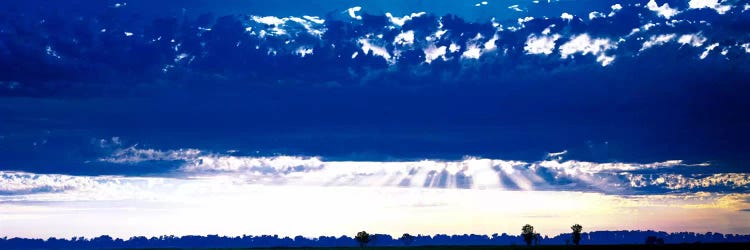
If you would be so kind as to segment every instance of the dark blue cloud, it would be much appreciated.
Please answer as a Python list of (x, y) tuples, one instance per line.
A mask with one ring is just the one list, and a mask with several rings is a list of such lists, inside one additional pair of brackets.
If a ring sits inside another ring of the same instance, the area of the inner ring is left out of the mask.
[[(131, 2), (117, 9), (112, 1), (75, 1), (67, 3), (25, 1), (21, 3), (5, 3), (0, 20), (0, 152), (3, 168), (46, 173), (95, 174), (139, 174), (168, 171), (179, 166), (180, 162), (149, 162), (138, 168), (94, 161), (113, 152), (91, 141), (119, 136), (130, 145), (137, 144), (157, 149), (197, 148), (220, 152), (233, 149), (251, 155), (320, 155), (334, 159), (454, 159), (469, 155), (508, 159), (539, 160), (545, 153), (568, 149), (570, 158), (582, 160), (644, 162), (681, 159), (691, 163), (714, 162), (720, 172), (743, 172), (750, 120), (745, 115), (750, 94), (747, 84), (749, 54), (746, 49), (750, 12), (743, 10), (744, 0), (722, 16), (712, 9), (688, 10), (685, 1), (668, 2), (681, 12), (668, 20), (644, 7), (647, 1), (624, 1), (619, 11), (609, 7), (616, 2), (600, 1), (584, 8), (566, 3), (522, 6), (529, 12), (516, 12), (501, 6), (481, 12), (472, 5), (449, 13), (444, 6), (396, 25), (383, 13), (389, 11), (398, 17), (411, 14), (363, 4), (362, 20), (351, 19), (345, 9), (359, 3), (335, 3), (336, 8), (273, 14), (260, 3), (247, 3), (248, 12), (217, 5), (199, 12), (200, 2), (180, 4)], [(617, 45), (585, 54), (580, 46), (563, 58), (562, 46), (584, 35)], [(560, 35), (549, 54), (530, 54), (524, 49), (531, 35), (540, 37)], [(281, 24), (257, 22), (252, 15), (298, 16), (302, 21), (287, 19)], [(428, 45), (446, 46), (444, 58), (425, 63)], [(415, 44), (403, 47), (392, 42), (397, 35), (413, 30)], [(672, 40), (643, 50), (644, 43), (653, 37), (674, 34)], [(363, 50), (363, 39), (387, 52), (391, 59)], [(481, 52), (479, 59), (460, 59), (473, 43)], [(678, 41), (683, 35), (696, 35), (701, 45), (683, 44)], [(309, 14), (320, 16), (322, 24), (301, 16)], [(597, 11), (606, 16), (588, 20), (590, 11)], [(561, 12), (573, 13), (573, 20), (560, 19)], [(614, 60), (604, 67), (601, 59), (608, 56)], [(513, 15), (489, 15), (501, 9)], [(299, 50), (311, 49), (312, 54), (300, 55)], [(519, 23), (518, 19), (528, 16), (535, 19)], [(422, 3), (407, 8), (419, 11)], [(451, 52), (451, 43), (461, 47)], [(497, 28), (488, 18), (496, 17)]]

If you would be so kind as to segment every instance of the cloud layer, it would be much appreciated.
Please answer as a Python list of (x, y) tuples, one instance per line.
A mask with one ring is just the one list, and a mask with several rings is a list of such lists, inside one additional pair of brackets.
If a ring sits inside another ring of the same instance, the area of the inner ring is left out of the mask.
[[(593, 12), (587, 16), (574, 16), (568, 13), (556, 16), (531, 16), (515, 20), (485, 20), (470, 22), (454, 15), (438, 16), (423, 12), (400, 16), (389, 13), (375, 15), (358, 6), (322, 17), (309, 15), (284, 17), (251, 15), (211, 16), (128, 20), (127, 6), (85, 14), (75, 21), (46, 13), (9, 12), (1, 22), (0, 52), (3, 56), (4, 73), (0, 83), (0, 95), (18, 96), (59, 94), (73, 88), (114, 90), (125, 85), (142, 84), (153, 85), (155, 81), (198, 79), (217, 81), (249, 81), (264, 85), (279, 83), (330, 86), (388, 83), (407, 86), (418, 80), (437, 84), (468, 80), (474, 70), (484, 68), (495, 69), (481, 78), (501, 80), (506, 73), (519, 73), (530, 67), (552, 72), (577, 70), (582, 66), (589, 70), (643, 60), (640, 55), (647, 49), (649, 54), (664, 55), (662, 63), (684, 62), (713, 64), (728, 61), (740, 67), (750, 58), (745, 48), (750, 41), (746, 36), (748, 26), (744, 18), (748, 13), (741, 3), (732, 5), (723, 1), (690, 1), (687, 7), (674, 3), (659, 3), (653, 0), (612, 5), (610, 13)], [(101, 78), (113, 80), (106, 85), (96, 85)], [(44, 72), (31, 75), (27, 72)]]

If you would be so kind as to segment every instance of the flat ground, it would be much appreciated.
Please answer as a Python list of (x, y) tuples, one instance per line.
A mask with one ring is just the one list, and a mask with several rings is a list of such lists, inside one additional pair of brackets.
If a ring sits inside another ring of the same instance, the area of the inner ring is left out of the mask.
[(653, 246), (647, 245), (592, 245), (570, 246), (558, 245), (525, 247), (527, 246), (427, 246), (405, 247), (368, 247), (364, 248), (352, 247), (328, 248), (323, 247), (317, 248), (246, 248), (254, 250), (282, 250), (286, 249), (295, 250), (323, 250), (327, 249), (338, 250), (402, 250), (406, 249), (411, 250), (461, 250), (465, 249), (472, 250), (559, 250), (577, 249), (584, 250), (608, 250), (653, 249), (681, 250), (716, 249), (741, 249), (743, 250), (750, 249), (750, 243), (722, 243), (718, 244), (673, 244)]

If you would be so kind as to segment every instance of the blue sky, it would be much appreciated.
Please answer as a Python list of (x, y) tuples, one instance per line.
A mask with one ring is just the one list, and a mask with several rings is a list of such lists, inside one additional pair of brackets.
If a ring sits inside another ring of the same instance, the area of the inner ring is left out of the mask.
[[(547, 233), (565, 232), (571, 223), (581, 223), (592, 229), (641, 229), (750, 233), (749, 175), (746, 163), (749, 118), (750, 3), (746, 1), (694, 0), (690, 1), (364, 1), (262, 1), (161, 1), (157, 4), (144, 1), (28, 1), (2, 4), (0, 24), (0, 207), (4, 235), (27, 236), (206, 234), (344, 234), (367, 228), (387, 233), (470, 233), (515, 232), (518, 223), (548, 224)], [(337, 216), (361, 209), (378, 215), (357, 223)], [(294, 208), (308, 204), (316, 218), (290, 216)], [(237, 219), (266, 222), (252, 227), (226, 226)], [(63, 227), (70, 218), (89, 221), (73, 228)], [(510, 207), (507, 203), (531, 202), (533, 209)], [(435, 225), (426, 222), (445, 217), (455, 218)], [(133, 221), (155, 224), (148, 231)]]

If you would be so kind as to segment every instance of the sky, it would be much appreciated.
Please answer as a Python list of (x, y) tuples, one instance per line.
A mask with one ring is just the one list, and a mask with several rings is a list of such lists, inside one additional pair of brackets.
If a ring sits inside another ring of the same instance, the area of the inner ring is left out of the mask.
[(530, 223), (543, 235), (566, 233), (572, 224), (582, 224), (585, 230), (645, 230), (711, 232), (750, 234), (750, 169), (747, 164), (750, 117), (750, 1), (715, 0), (661, 1), (650, 0), (472, 1), (425, 0), (359, 1), (247, 1), (64, 1), (38, 0), (0, 2), (0, 237), (144, 236), (173, 235), (353, 235), (359, 231), (392, 234), (520, 233), (521, 226)]

